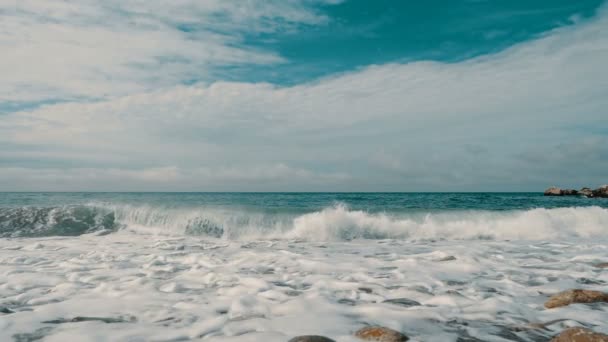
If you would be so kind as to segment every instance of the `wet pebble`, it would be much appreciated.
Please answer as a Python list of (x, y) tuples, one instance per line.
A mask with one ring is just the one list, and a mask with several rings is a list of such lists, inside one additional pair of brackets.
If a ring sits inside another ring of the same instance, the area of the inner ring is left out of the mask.
[(588, 329), (578, 327), (574, 327), (565, 330), (557, 336), (552, 339), (551, 342), (608, 342), (608, 335), (597, 333), (592, 331)]
[(375, 326), (377, 327), (366, 327), (359, 330), (355, 333), (355, 336), (361, 339), (369, 341), (388, 342), (397, 342), (408, 341), (409, 338), (405, 335), (395, 330), (388, 328)]
[(546, 308), (554, 308), (561, 307), (576, 303), (585, 303), (608, 302), (608, 294), (599, 291), (576, 289), (573, 289), (561, 292), (550, 297), (548, 301), (544, 304)]

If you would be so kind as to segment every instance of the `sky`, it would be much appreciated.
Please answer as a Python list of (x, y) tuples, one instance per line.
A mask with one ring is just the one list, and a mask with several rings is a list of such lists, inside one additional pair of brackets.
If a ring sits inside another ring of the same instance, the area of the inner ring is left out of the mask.
[(105, 0), (0, 0), (0, 191), (541, 191), (552, 185), (576, 188), (608, 184), (608, 3), (597, 0), (431, 0), (427, 1), (305, 0)]

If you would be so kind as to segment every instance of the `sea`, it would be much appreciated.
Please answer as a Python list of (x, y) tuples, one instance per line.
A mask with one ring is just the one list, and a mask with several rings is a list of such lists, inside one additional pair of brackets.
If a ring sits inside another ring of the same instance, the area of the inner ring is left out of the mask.
[(583, 326), (607, 333), (608, 309), (605, 305), (575, 305), (550, 310), (543, 306), (549, 295), (572, 288), (606, 290), (608, 270), (596, 265), (608, 261), (608, 200), (577, 197), (546, 197), (541, 193), (0, 193), (0, 341), (286, 341), (300, 335), (322, 335), (337, 341), (358, 341), (353, 332), (363, 327), (380, 325), (402, 332), (414, 341), (546, 341), (566, 327)]

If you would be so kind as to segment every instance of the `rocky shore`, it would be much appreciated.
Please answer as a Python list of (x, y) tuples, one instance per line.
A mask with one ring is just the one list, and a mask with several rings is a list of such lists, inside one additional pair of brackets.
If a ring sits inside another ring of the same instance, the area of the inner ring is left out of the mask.
[(608, 198), (608, 185), (604, 185), (594, 190), (590, 189), (592, 188), (585, 187), (579, 190), (569, 189), (561, 189), (557, 187), (551, 187), (544, 191), (544, 196), (580, 196), (590, 198)]

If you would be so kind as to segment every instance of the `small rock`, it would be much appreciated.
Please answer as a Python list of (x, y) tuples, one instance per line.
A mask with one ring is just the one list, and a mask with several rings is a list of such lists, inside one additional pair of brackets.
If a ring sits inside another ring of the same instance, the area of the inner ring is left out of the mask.
[(355, 333), (355, 336), (361, 339), (369, 341), (388, 342), (397, 342), (408, 341), (409, 338), (405, 335), (397, 331), (388, 328), (375, 326), (377, 327), (366, 327), (359, 330)]
[(546, 189), (544, 193), (545, 196), (561, 196), (562, 194), (561, 189), (556, 187), (551, 187), (547, 189)]
[(550, 297), (549, 299), (545, 304), (545, 308), (553, 308), (565, 306), (575, 303), (587, 303), (604, 302), (608, 302), (608, 294), (599, 291), (576, 289), (564, 291)]
[(568, 196), (573, 196), (578, 195), (578, 191), (573, 189), (563, 189), (565, 190), (561, 190), (561, 195)]
[(449, 256), (447, 256), (438, 260), (438, 261), (442, 262), (447, 261), (451, 261), (456, 260), (456, 257), (451, 255)]
[(552, 339), (551, 342), (608, 342), (608, 335), (596, 333), (588, 329), (578, 327), (574, 327), (565, 330), (557, 336)]
[(599, 263), (595, 265), (595, 267), (600, 268), (608, 268), (608, 262), (602, 262), (604, 263)]
[(315, 335), (305, 335), (303, 336), (298, 336), (293, 338), (288, 341), (290, 342), (335, 342), (334, 340), (323, 336)]
[(397, 298), (393, 299), (388, 299), (382, 302), (384, 303), (388, 303), (407, 307), (415, 306), (419, 306), (422, 304), (418, 302), (417, 301), (405, 298)]

